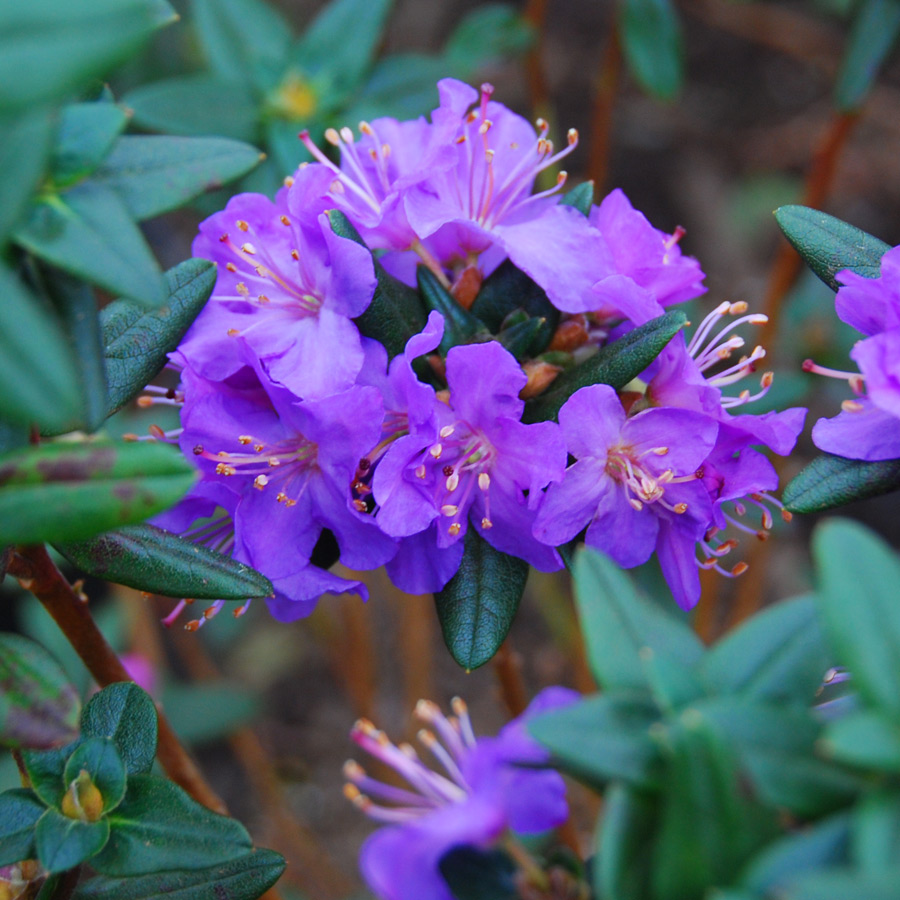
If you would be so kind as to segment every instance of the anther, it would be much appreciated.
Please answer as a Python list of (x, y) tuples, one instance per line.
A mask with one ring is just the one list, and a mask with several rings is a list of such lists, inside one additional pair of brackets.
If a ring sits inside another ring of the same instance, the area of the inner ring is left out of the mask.
[(487, 472), (481, 472), (478, 477), (478, 485), (480, 489), (484, 492), (488, 491), (490, 487), (491, 478)]
[(354, 499), (352, 502), (355, 509), (361, 513), (367, 513), (367, 506), (364, 500), (358, 499)]
[(334, 146), (339, 146), (341, 141), (337, 129), (330, 127), (324, 132), (324, 139)]
[(424, 464), (420, 464), (415, 470), (415, 474), (417, 478), (421, 479), (425, 479), (426, 475), (426, 468)]
[(731, 570), (731, 574), (734, 576), (739, 576), (748, 570), (749, 566), (746, 562), (742, 561), (736, 564)]
[(578, 141), (579, 135), (577, 129), (572, 128), (567, 131), (567, 141), (570, 146), (575, 145)]
[(449, 425), (442, 427), (439, 433), (441, 438), (446, 438), (452, 435), (455, 430), (455, 426), (451, 425)]
[(243, 445), (246, 445), (252, 443), (253, 439), (251, 435), (238, 435), (238, 442)]
[(458, 506), (451, 504), (446, 504), (440, 507), (441, 514), (447, 517), (451, 517), (455, 516), (458, 512)]
[(481, 521), (481, 527), (486, 530), (491, 528), (493, 523), (489, 518), (483, 517)]
[(676, 504), (673, 508), (674, 512), (680, 515), (685, 513), (688, 509), (688, 504), (684, 502), (681, 502)]
[(254, 245), (248, 242), (242, 244), (240, 249), (244, 253), (251, 255), (255, 255), (257, 251)]
[(219, 463), (216, 467), (215, 471), (217, 475), (231, 476), (236, 474), (236, 469), (232, 466), (225, 463)]
[(239, 282), (236, 286), (237, 292), (242, 296), (249, 296), (249, 290), (244, 282)]
[(283, 180), (283, 185), (289, 188), (293, 186), (294, 182), (294, 178), (291, 176), (286, 176)]
[(291, 222), (289, 218), (285, 215), (281, 215), (280, 218), (281, 223), (286, 226), (290, 226)]
[(293, 260), (298, 261), (300, 257), (299, 253), (296, 249), (292, 249), (290, 254)]
[(267, 475), (261, 474), (254, 479), (253, 485), (256, 489), (261, 490), (268, 484), (268, 480)]
[(352, 131), (349, 127), (345, 126), (341, 128), (339, 133), (341, 138), (343, 139), (345, 143), (350, 144), (354, 143), (354, 136)]
[(432, 446), (429, 450), (430, 455), (435, 459), (439, 459), (441, 457), (443, 448), (441, 444), (437, 443)]
[(459, 481), (459, 476), (454, 472), (446, 478), (445, 486), (447, 491), (452, 493), (458, 487)]
[(461, 528), (460, 524), (457, 522), (453, 522), (455, 523), (451, 524), (448, 530), (449, 534), (453, 536), (457, 536), (460, 532)]
[(238, 271), (236, 265), (229, 261), (226, 265), (226, 269), (230, 272), (232, 273), (236, 273)]
[(249, 226), (247, 222), (243, 220), (237, 220), (236, 225), (239, 230), (246, 232), (249, 230)]

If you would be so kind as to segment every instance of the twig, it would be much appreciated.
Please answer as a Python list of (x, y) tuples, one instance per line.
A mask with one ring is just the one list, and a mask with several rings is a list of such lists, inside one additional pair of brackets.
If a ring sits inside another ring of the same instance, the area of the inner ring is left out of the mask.
[(608, 36), (603, 48), (595, 85), (588, 152), (588, 178), (594, 181), (595, 187), (601, 194), (608, 177), (610, 152), (612, 135), (612, 121), (621, 64), (621, 46), (619, 41), (616, 20), (617, 4), (613, 4), (609, 27)]
[(515, 717), (523, 713), (528, 704), (528, 697), (522, 676), (520, 657), (511, 648), (508, 637), (498, 650), (493, 659), (494, 670), (498, 680), (503, 701), (510, 717)]

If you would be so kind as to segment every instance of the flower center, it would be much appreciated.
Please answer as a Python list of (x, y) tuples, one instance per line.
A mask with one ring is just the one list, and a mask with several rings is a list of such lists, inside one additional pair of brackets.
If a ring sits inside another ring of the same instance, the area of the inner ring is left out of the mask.
[(703, 476), (702, 470), (677, 477), (672, 469), (666, 469), (658, 473), (653, 471), (646, 460), (668, 455), (669, 447), (659, 446), (638, 453), (632, 445), (621, 443), (609, 449), (607, 456), (606, 473), (624, 487), (628, 503), (637, 511), (642, 511), (644, 504), (655, 503), (672, 512), (681, 515), (687, 511), (689, 505), (684, 502), (671, 503), (665, 499), (665, 489), (667, 485), (694, 481)]

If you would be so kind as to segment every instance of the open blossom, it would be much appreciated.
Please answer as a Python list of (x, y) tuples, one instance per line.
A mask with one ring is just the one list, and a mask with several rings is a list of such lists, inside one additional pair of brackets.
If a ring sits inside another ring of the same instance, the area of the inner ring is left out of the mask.
[(843, 285), (836, 295), (836, 310), (840, 319), (868, 336), (856, 344), (849, 355), (859, 366), (859, 373), (833, 371), (806, 361), (804, 370), (847, 380), (855, 396), (842, 404), (842, 410), (835, 418), (819, 420), (813, 428), (813, 442), (822, 450), (848, 458), (874, 461), (900, 458), (900, 248), (894, 248), (883, 255), (879, 279), (868, 279), (847, 269), (837, 274), (837, 280)]
[(360, 866), (369, 886), (382, 900), (452, 900), (453, 896), (438, 869), (439, 860), (455, 846), (466, 844), (488, 849), (509, 829), (522, 834), (540, 833), (563, 823), (567, 815), (564, 780), (555, 771), (533, 767), (549, 762), (549, 754), (525, 733), (524, 723), (533, 716), (569, 705), (579, 698), (576, 692), (556, 687), (543, 690), (521, 716), (509, 723), (496, 738), (475, 738), (465, 704), (457, 697), (452, 704), (455, 716), (446, 717), (433, 702), (419, 701), (415, 713), (425, 726), (418, 738), (440, 765), (440, 771), (426, 767), (410, 744), (395, 746), (367, 720), (358, 721), (351, 734), (355, 742), (382, 763), (396, 770), (408, 784), (405, 788), (386, 784), (369, 777), (359, 764), (351, 761), (345, 765), (346, 795), (371, 818), (389, 825), (368, 838), (360, 854)]

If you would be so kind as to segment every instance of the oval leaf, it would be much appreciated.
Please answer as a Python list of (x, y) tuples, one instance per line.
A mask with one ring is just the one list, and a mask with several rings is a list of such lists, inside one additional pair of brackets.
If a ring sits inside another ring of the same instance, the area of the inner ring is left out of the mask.
[(157, 737), (157, 713), (153, 701), (147, 693), (133, 683), (120, 682), (107, 686), (89, 701), (82, 714), (82, 730), (85, 737), (104, 738), (112, 740), (129, 775), (141, 775), (150, 771), (156, 753)]
[(675, 97), (681, 86), (683, 74), (683, 55), (680, 24), (677, 14), (670, 0), (624, 0), (621, 7), (619, 35), (630, 72), (642, 88), (657, 99), (670, 100)]
[(91, 858), (104, 847), (110, 836), (110, 822), (105, 818), (95, 822), (87, 822), (69, 818), (53, 808), (46, 810), (38, 822), (35, 831), (35, 844), (38, 858), (43, 866), (51, 873), (64, 871), (73, 868)]
[(877, 496), (900, 489), (900, 460), (889, 460), (872, 462), (848, 459), (830, 454), (819, 454), (785, 487), (782, 497), (784, 504), (790, 511), (802, 513), (818, 512), (844, 505), (848, 503)]
[(87, 176), (96, 169), (107, 155), (116, 139), (126, 126), (129, 115), (118, 105), (107, 102), (69, 104), (63, 108), (56, 142), (51, 159), (51, 174), (55, 185), (59, 188), (68, 186)]
[(64, 776), (64, 783), (69, 786), (77, 779), (82, 771), (86, 771), (103, 798), (103, 811), (107, 812), (119, 805), (125, 795), (126, 783), (126, 772), (124, 764), (113, 741), (105, 737), (92, 737), (80, 742), (67, 761)]
[(834, 98), (837, 109), (843, 112), (853, 112), (863, 104), (882, 64), (895, 44), (900, 30), (900, 3), (895, 0), (865, 0), (860, 6), (853, 24), (835, 87)]
[(0, 795), (0, 866), (6, 866), (27, 859), (35, 858), (34, 833), (36, 823), (43, 814), (46, 808), (33, 791), (19, 788), (6, 791)]

